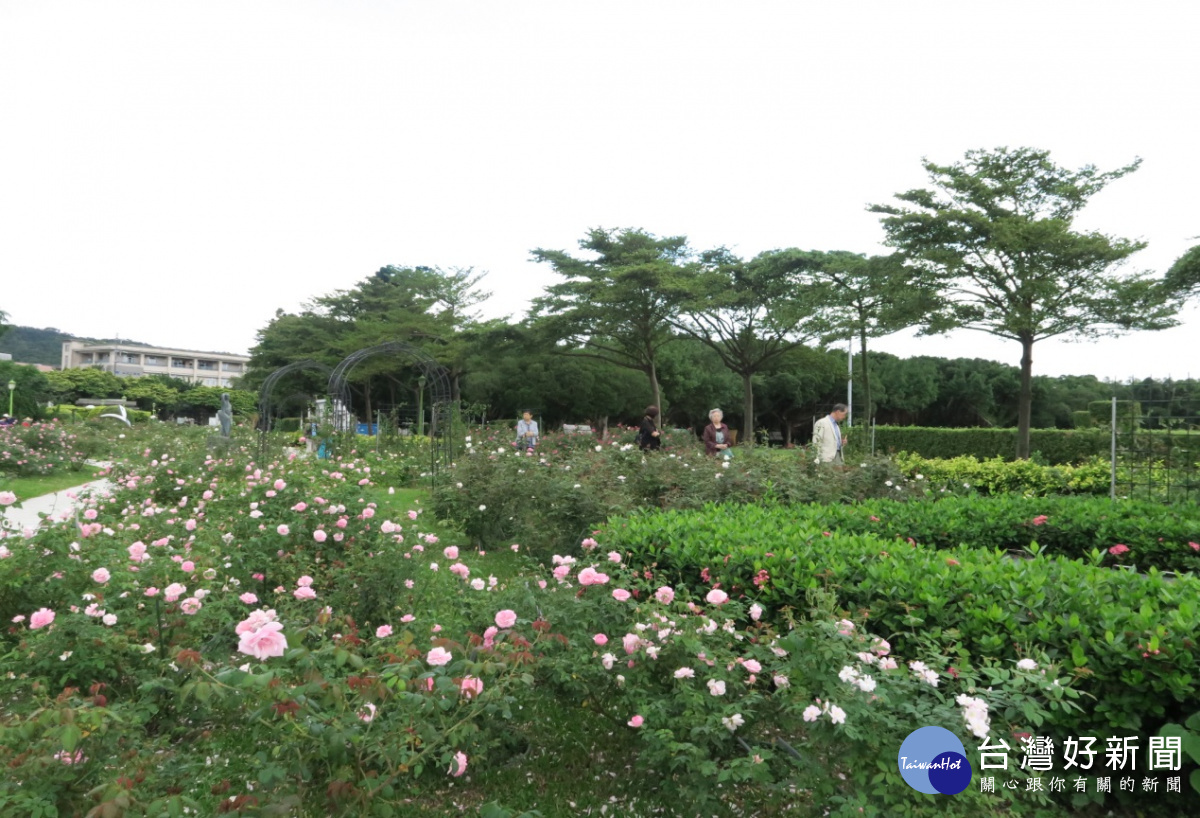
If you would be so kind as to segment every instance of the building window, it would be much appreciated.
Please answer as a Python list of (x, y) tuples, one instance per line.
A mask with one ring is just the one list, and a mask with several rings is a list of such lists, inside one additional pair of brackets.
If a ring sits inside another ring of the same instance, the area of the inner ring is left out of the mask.
[(85, 364), (89, 364), (93, 363), (93, 353), (81, 353), (81, 363)]
[(102, 353), (97, 353), (96, 360), (97, 363), (107, 363), (109, 359), (109, 353), (104, 352)]
[(200, 370), (212, 371), (217, 369), (217, 363), (214, 361), (199, 360), (196, 367)]
[(184, 368), (191, 369), (193, 366), (193, 362), (191, 359), (177, 358), (171, 358), (171, 364), (173, 368)]
[(243, 367), (242, 363), (238, 362), (225, 362), (223, 365), (224, 370), (227, 371), (239, 372), (242, 371)]
[(125, 353), (123, 356), (124, 362), (128, 364), (136, 364), (140, 363), (138, 355), (134, 354)]
[(163, 359), (159, 356), (146, 355), (144, 363), (147, 366), (165, 366)]

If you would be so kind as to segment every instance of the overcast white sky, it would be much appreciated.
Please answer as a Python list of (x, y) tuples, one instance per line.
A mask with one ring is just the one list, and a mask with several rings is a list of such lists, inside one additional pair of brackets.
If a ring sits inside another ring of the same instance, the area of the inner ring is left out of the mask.
[[(293, 310), (310, 297), (350, 286), (386, 264), (461, 266), (488, 272), (488, 316), (519, 315), (554, 275), (528, 258), (534, 247), (573, 249), (587, 227), (640, 227), (659, 234), (686, 234), (698, 249), (724, 244), (747, 256), (778, 247), (880, 252), (881, 229), (866, 205), (925, 182), (919, 159), (953, 163), (969, 148), (1026, 145), (1048, 149), (1061, 165), (1115, 167), (1143, 156), (1143, 168), (1104, 191), (1084, 213), (1083, 226), (1150, 242), (1130, 266), (1161, 272), (1198, 239), (1200, 174), (1195, 96), (1200, 78), (1200, 4), (1181, 2), (661, 2), (367, 2), (168, 2), (0, 0), (0, 307), (18, 324), (195, 349), (246, 352), (277, 309)], [(1093, 373), (1105, 377), (1200, 375), (1200, 309), (1191, 306), (1177, 329), (1085, 344), (1043, 343), (1035, 352), (1035, 374)], [(1017, 364), (1019, 348), (976, 332), (929, 339), (892, 336), (875, 347), (901, 355), (980, 356)]]

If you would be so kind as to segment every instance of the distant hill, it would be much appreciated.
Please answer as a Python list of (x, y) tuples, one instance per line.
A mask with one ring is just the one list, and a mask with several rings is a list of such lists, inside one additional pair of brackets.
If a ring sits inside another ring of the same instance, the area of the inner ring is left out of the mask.
[[(14, 361), (33, 364), (38, 363), (57, 367), (61, 365), (62, 353), (62, 342), (69, 340), (78, 340), (96, 343), (108, 343), (116, 339), (98, 339), (80, 338), (53, 328), (38, 328), (19, 326), (13, 326), (0, 337), (0, 352), (10, 353)], [(143, 343), (120, 338), (123, 343), (138, 344)]]

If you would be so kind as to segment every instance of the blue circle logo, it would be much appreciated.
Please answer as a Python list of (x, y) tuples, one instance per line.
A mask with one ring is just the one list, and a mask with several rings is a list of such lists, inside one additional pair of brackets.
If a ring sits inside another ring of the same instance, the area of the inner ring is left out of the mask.
[(899, 770), (906, 783), (916, 791), (928, 794), (943, 794), (952, 795), (962, 792), (970, 783), (973, 771), (962, 742), (949, 730), (936, 726), (926, 726), (913, 731), (901, 745), (898, 755)]

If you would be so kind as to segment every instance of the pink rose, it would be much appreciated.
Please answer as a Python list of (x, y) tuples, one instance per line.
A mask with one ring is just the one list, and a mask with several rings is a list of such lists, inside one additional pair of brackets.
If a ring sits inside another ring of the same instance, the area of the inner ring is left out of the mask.
[(288, 646), (285, 636), (281, 633), (283, 626), (277, 622), (267, 622), (259, 629), (242, 633), (238, 646), (238, 651), (256, 658), (261, 661), (271, 657), (281, 657)]
[(1116, 544), (1108, 549), (1109, 553), (1119, 556), (1130, 551), (1129, 547), (1123, 544)]
[(4, 491), (0, 493), (0, 505), (5, 506), (11, 505), (17, 502), (17, 496), (12, 491)]
[(194, 571), (195, 567), (194, 562), (189, 560), (186, 560), (181, 563), (180, 567), (182, 571), (190, 573)]
[(627, 590), (618, 588), (612, 591), (612, 596), (619, 601), (626, 601), (631, 598), (631, 593)]
[(1045, 515), (1038, 515), (1032, 519), (1031, 523), (1035, 526), (1039, 526), (1047, 522), (1049, 516)]
[(385, 638), (392, 635), (393, 631), (392, 626), (384, 624), (378, 627), (375, 633), (377, 638)]
[(465, 676), (460, 683), (460, 692), (466, 698), (470, 699), (481, 694), (483, 689), (483, 684), (482, 680), (471, 676)]
[(719, 589), (714, 588), (707, 593), (705, 599), (709, 604), (718, 605), (724, 604), (729, 598), (725, 592)]
[(456, 546), (449, 546), (444, 549), (443, 552), (446, 559), (453, 560), (457, 560), (460, 552)]
[(671, 587), (667, 586), (663, 586), (656, 590), (655, 595), (656, 600), (662, 604), (667, 605), (674, 601), (675, 593)]
[(42, 627), (50, 625), (54, 621), (55, 617), (54, 611), (46, 608), (41, 608), (30, 616), (29, 625), (31, 629), (38, 629)]
[(756, 674), (761, 672), (762, 668), (761, 664), (757, 660), (749, 659), (742, 663), (743, 667), (752, 674)]
[(643, 725), (644, 721), (643, 716), (639, 715), (635, 715), (627, 722), (628, 726), (635, 728), (639, 728)]
[(142, 561), (145, 555), (147, 548), (145, 544), (139, 541), (129, 546), (127, 550), (131, 561), (138, 562)]
[(302, 575), (297, 581), (297, 585), (303, 587), (312, 586), (313, 580), (309, 575)]
[(324, 530), (318, 529), (313, 532), (313, 538), (316, 542), (321, 543), (325, 542), (327, 538), (327, 534)]
[(289, 527), (285, 524), (280, 524), (277, 528), (278, 534), (286, 536), (290, 533)]
[(102, 584), (106, 583), (110, 580), (111, 576), (110, 572), (105, 568), (101, 567), (92, 572), (91, 578), (96, 582)]
[(513, 627), (517, 620), (517, 616), (514, 611), (507, 609), (498, 612), (495, 616), (494, 620), (497, 626), (502, 629), (507, 629)]
[(448, 773), (454, 777), (458, 777), (464, 774), (467, 768), (468, 760), (465, 753), (458, 751), (453, 757)]
[(239, 598), (241, 602), (250, 605), (256, 604), (258, 600), (257, 596), (254, 593), (246, 592), (241, 594)]
[(317, 596), (316, 592), (309, 586), (302, 586), (293, 591), (293, 596), (297, 599), (304, 600), (315, 599)]
[(598, 633), (594, 635), (593, 640), (596, 645), (601, 646), (605, 645), (608, 641), (608, 637), (602, 633)]
[(414, 520), (415, 521), (418, 517), (419, 512), (415, 510), (410, 510), (406, 513), (410, 520)]
[(440, 646), (431, 649), (427, 655), (426, 660), (431, 666), (443, 666), (449, 663), (452, 659), (452, 654)]
[(609, 581), (608, 575), (599, 572), (590, 566), (580, 571), (578, 575), (579, 584), (584, 586), (604, 584)]

